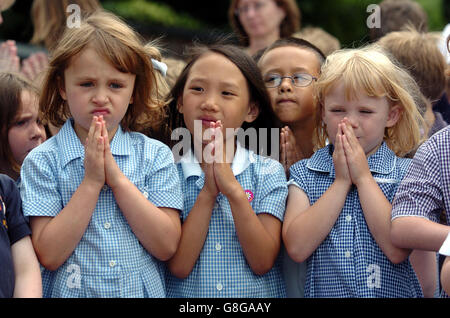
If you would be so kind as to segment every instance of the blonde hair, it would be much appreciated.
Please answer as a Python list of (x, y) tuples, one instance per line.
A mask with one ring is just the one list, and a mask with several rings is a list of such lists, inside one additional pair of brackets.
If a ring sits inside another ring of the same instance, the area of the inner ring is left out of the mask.
[(313, 44), (317, 47), (327, 56), (333, 52), (340, 49), (341, 47), (340, 41), (335, 37), (321, 28), (317, 27), (306, 27), (300, 31), (293, 34), (292, 36), (298, 38), (304, 39)]
[(314, 137), (315, 148), (318, 149), (325, 146), (328, 137), (325, 125), (322, 121), (322, 113), (324, 102), (329, 91), (338, 83), (344, 83), (345, 98), (349, 100), (355, 99), (360, 92), (364, 92), (369, 96), (387, 98), (391, 106), (396, 105), (401, 107), (402, 114), (395, 125), (386, 129), (384, 139), (388, 146), (396, 155), (401, 157), (416, 149), (421, 141), (421, 128), (425, 126), (424, 121), (417, 108), (417, 103), (423, 102), (423, 98), (413, 78), (403, 69), (394, 62), (381, 47), (373, 45), (358, 49), (345, 49), (337, 51), (330, 55), (322, 67), (321, 75), (315, 85), (315, 128)]
[(445, 84), (446, 80), (445, 76), (446, 64), (443, 56), (438, 47), (435, 37), (429, 33), (420, 33), (411, 27), (403, 31), (392, 32), (379, 39), (377, 43), (395, 57), (410, 73), (416, 81), (420, 88), (424, 96), (432, 102), (434, 102), (440, 99), (445, 89)]
[(44, 46), (48, 49), (52, 49), (66, 28), (66, 20), (71, 13), (67, 11), (67, 7), (72, 4), (75, 4), (79, 6), (83, 15), (90, 14), (102, 8), (98, 0), (34, 0), (31, 9), (31, 17), (33, 24), (34, 32), (30, 43)]
[(50, 60), (48, 70), (46, 75), (40, 100), (40, 107), (46, 119), (55, 126), (60, 127), (70, 115), (69, 108), (60, 95), (59, 88), (64, 86), (64, 71), (70, 64), (72, 59), (88, 46), (92, 48), (120, 72), (135, 74), (136, 78), (133, 93), (133, 102), (128, 108), (121, 122), (122, 128), (127, 131), (131, 130), (143, 132), (158, 130), (165, 117), (164, 104), (158, 97), (158, 75), (156, 75), (152, 65), (151, 58), (162, 59), (158, 49), (150, 43), (144, 45), (139, 35), (124, 22), (112, 13), (102, 12), (96, 12), (82, 21), (79, 28), (66, 29)]

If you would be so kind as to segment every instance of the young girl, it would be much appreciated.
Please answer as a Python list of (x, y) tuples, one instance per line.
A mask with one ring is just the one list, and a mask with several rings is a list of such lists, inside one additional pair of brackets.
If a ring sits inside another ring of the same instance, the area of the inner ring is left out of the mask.
[(307, 41), (295, 38), (279, 39), (265, 51), (258, 63), (271, 100), (271, 104), (278, 119), (285, 125), (280, 134), (280, 159), (287, 174), (291, 165), (302, 159), (310, 157), (313, 153), (313, 147), (312, 138), (314, 125), (313, 116), (313, 84), (319, 76), (321, 66), (326, 59), (321, 51)]
[(144, 129), (149, 124), (155, 125), (163, 109), (153, 97), (156, 86), (151, 61), (138, 35), (118, 18), (108, 13), (97, 13), (82, 21), (80, 28), (67, 29), (53, 55), (45, 82), (40, 105), (51, 123), (58, 127), (68, 117), (58, 134), (34, 150), (24, 162), (21, 173), (23, 184), (22, 193), (24, 214), (30, 217), (33, 244), (41, 263), (46, 269), (43, 273), (44, 297), (165, 297), (164, 268), (160, 260), (168, 260), (176, 250), (180, 235), (180, 224), (178, 212), (182, 205), (178, 176), (170, 149), (161, 143), (131, 130)]
[[(379, 49), (374, 46), (361, 49), (339, 51), (330, 55), (322, 68), (322, 73), (316, 85), (316, 131), (318, 147), (322, 147), (310, 159), (302, 160), (291, 167), (291, 182), (285, 220), (283, 227), (283, 239), (290, 256), (298, 262), (307, 260), (307, 277), (304, 297), (422, 297), (422, 291), (416, 276), (407, 258), (410, 251), (397, 248), (390, 241), (391, 200), (410, 163), (410, 159), (399, 158), (418, 145), (420, 137), (419, 125), (421, 117), (409, 92), (415, 82), (406, 72), (396, 65)], [(330, 145), (324, 146), (327, 139)]]
[[(270, 103), (259, 71), (253, 60), (238, 48), (224, 45), (201, 49), (191, 60), (181, 74), (172, 91), (171, 111), (174, 117), (172, 127), (185, 126), (193, 137), (194, 144), (202, 145), (187, 151), (178, 166), (184, 196), (184, 208), (181, 215), (183, 223), (180, 245), (174, 257), (169, 261), (168, 266), (172, 274), (168, 276), (168, 296), (173, 297), (285, 297), (285, 291), (278, 260), (281, 237), (281, 229), (287, 193), (286, 180), (282, 166), (277, 161), (257, 155), (243, 147), (244, 143), (237, 141), (234, 131), (239, 128), (271, 128), (270, 119), (274, 118), (270, 108)], [(207, 159), (210, 153), (214, 154), (215, 161)], [(196, 131), (195, 126), (202, 128)], [(210, 132), (213, 138), (207, 137)]]
[(46, 140), (46, 132), (44, 127), (40, 121), (38, 100), (39, 101), (38, 89), (24, 78), (17, 74), (9, 73), (0, 73), (0, 158), (0, 173), (6, 174), (14, 180), (18, 180), (21, 166), (26, 155), (34, 148)]

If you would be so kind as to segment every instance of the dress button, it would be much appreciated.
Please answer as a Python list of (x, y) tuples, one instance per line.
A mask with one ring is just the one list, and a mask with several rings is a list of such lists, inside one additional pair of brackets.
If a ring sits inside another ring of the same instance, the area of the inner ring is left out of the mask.
[(148, 199), (148, 195), (149, 196), (147, 192), (145, 191), (144, 190), (143, 195), (146, 199)]
[(348, 258), (352, 255), (351, 254), (350, 251), (346, 251), (345, 253), (345, 257)]
[(221, 251), (222, 247), (220, 243), (216, 243), (215, 247), (216, 251)]
[(103, 191), (107, 191), (108, 189), (108, 185), (104, 185), (102, 188)]
[(221, 283), (217, 283), (216, 288), (219, 292), (220, 291), (223, 289), (223, 285)]
[(110, 229), (111, 227), (111, 223), (107, 222), (104, 223), (104, 228), (106, 229)]
[(347, 222), (350, 222), (352, 219), (351, 215), (347, 215), (345, 219), (346, 219)]
[(111, 260), (109, 263), (109, 266), (112, 267), (116, 266), (116, 261), (115, 260)]

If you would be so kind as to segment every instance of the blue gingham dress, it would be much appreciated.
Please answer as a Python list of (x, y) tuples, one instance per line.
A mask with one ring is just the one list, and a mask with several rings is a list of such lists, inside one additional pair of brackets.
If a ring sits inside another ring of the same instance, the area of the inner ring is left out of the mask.
[[(305, 297), (422, 297), (421, 286), (408, 259), (400, 264), (392, 264), (383, 253), (370, 232), (362, 211), (356, 187), (352, 186), (348, 194), (343, 208), (335, 224), (326, 238), (307, 260), (307, 272), (305, 290)], [(336, 177), (332, 157), (333, 146), (329, 145), (317, 151), (310, 159), (303, 160), (293, 165), (290, 170), (291, 179), (290, 183), (297, 186), (307, 194), (311, 205), (315, 203), (331, 185)], [(387, 198), (391, 202), (398, 186), (404, 175), (411, 159), (397, 158), (384, 142), (375, 153), (368, 158), (368, 164), (374, 178)]]
[[(219, 193), (213, 210), (208, 232), (202, 251), (190, 275), (184, 279), (179, 279), (169, 273), (167, 279), (168, 297), (243, 297), (248, 298), (271, 297), (285, 297), (285, 287), (281, 272), (281, 264), (279, 256), (274, 266), (268, 273), (261, 275), (255, 275), (252, 271), (246, 260), (236, 233), (234, 222), (229, 202), (223, 194)], [(241, 186), (249, 195), (249, 199), (253, 195), (250, 203), (256, 214), (263, 213), (268, 213), (282, 221), (284, 216), (287, 193), (286, 177), (282, 166), (277, 161), (256, 155), (242, 147), (238, 144), (237, 150), (232, 165), (233, 172)], [(190, 152), (188, 162), (182, 162), (177, 165), (184, 195), (184, 207), (181, 215), (182, 221), (186, 219), (195, 202), (197, 197), (205, 182), (205, 175)]]
[[(146, 251), (135, 236), (115, 201), (112, 190), (106, 184), (101, 192), (90, 222), (80, 242), (66, 262), (53, 272), (43, 269), (42, 273), (43, 281), (44, 297), (166, 297), (164, 275), (166, 266)], [(24, 214), (28, 216), (46, 216), (55, 217), (67, 204), (84, 177), (84, 148), (72, 128), (72, 120), (68, 120), (58, 134), (33, 150), (27, 157), (21, 169), (21, 192)], [(167, 207), (182, 210), (182, 197), (178, 175), (170, 149), (158, 141), (149, 138), (139, 133), (125, 132), (119, 127), (111, 143), (111, 151), (118, 165), (123, 172), (153, 204), (159, 207)]]
[[(393, 208), (392, 219), (405, 216), (412, 216), (424, 218), (439, 223), (439, 216), (444, 209), (446, 215), (447, 225), (450, 225), (450, 126), (447, 126), (429, 138), (417, 151), (413, 159), (410, 167), (397, 192), (393, 202)], [(441, 297), (448, 297), (444, 291), (442, 291)]]

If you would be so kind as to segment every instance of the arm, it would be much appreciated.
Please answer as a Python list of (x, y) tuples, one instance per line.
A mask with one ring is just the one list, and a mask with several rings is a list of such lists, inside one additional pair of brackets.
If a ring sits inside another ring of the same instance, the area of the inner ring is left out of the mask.
[(101, 125), (94, 116), (88, 135), (86, 143), (85, 168), (85, 175), (83, 180), (80, 185), (74, 193), (67, 205), (54, 217), (31, 217), (30, 220), (32, 231), (32, 242), (39, 260), (43, 266), (50, 270), (55, 270), (64, 263), (73, 252), (84, 234), (89, 223), (97, 202), (101, 188), (104, 184), (103, 139), (101, 135)]
[(290, 256), (295, 262), (303, 262), (313, 253), (329, 234), (341, 212), (344, 205), (349, 188), (348, 184), (335, 181), (319, 199), (311, 206), (307, 196), (301, 189), (296, 186), (290, 185), (289, 190), (286, 212), (283, 227), (283, 241)]
[(14, 298), (25, 298), (27, 297), (38, 298), (42, 297), (42, 285), (40, 268), (29, 236), (27, 236), (12, 244), (11, 249), (12, 257), (14, 265), (15, 279)]
[(165, 261), (171, 258), (177, 249), (181, 233), (181, 228), (178, 210), (170, 208), (158, 207), (148, 200), (141, 192), (122, 172), (115, 161), (111, 152), (106, 124), (102, 118), (102, 130), (104, 138), (105, 174), (105, 181), (111, 187), (116, 201), (133, 232), (147, 251), (159, 260)]
[(443, 264), (441, 272), (441, 280), (442, 286), (445, 292), (449, 295), (450, 295), (450, 256), (447, 256)]
[(435, 252), (417, 250), (413, 250), (411, 254), (409, 259), (414, 270), (420, 282), (423, 292), (425, 298), (433, 298), (436, 289), (437, 269), (437, 256)]
[(294, 186), (290, 186), (289, 189), (286, 212), (283, 227), (283, 240), (289, 255), (295, 262), (303, 262), (310, 256), (325, 239), (332, 229), (344, 206), (346, 198), (351, 186), (351, 182), (342, 142), (342, 132), (339, 127), (336, 137), (333, 158), (336, 174), (335, 180), (332, 184), (318, 200), (311, 206), (308, 198), (304, 191)]
[(392, 206), (379, 187), (373, 177), (370, 171), (365, 153), (354, 134), (353, 130), (350, 124), (344, 119), (342, 127), (344, 133), (343, 138), (343, 143), (345, 152), (352, 181), (357, 188), (361, 206), (369, 229), (376, 242), (389, 260), (396, 264), (403, 262), (408, 256), (411, 251), (399, 248), (393, 245), (390, 236), (391, 216)]
[(450, 226), (440, 224), (418, 216), (403, 216), (393, 219), (391, 227), (391, 237), (393, 244), (399, 247), (432, 251), (438, 251), (442, 245), (450, 231)]

